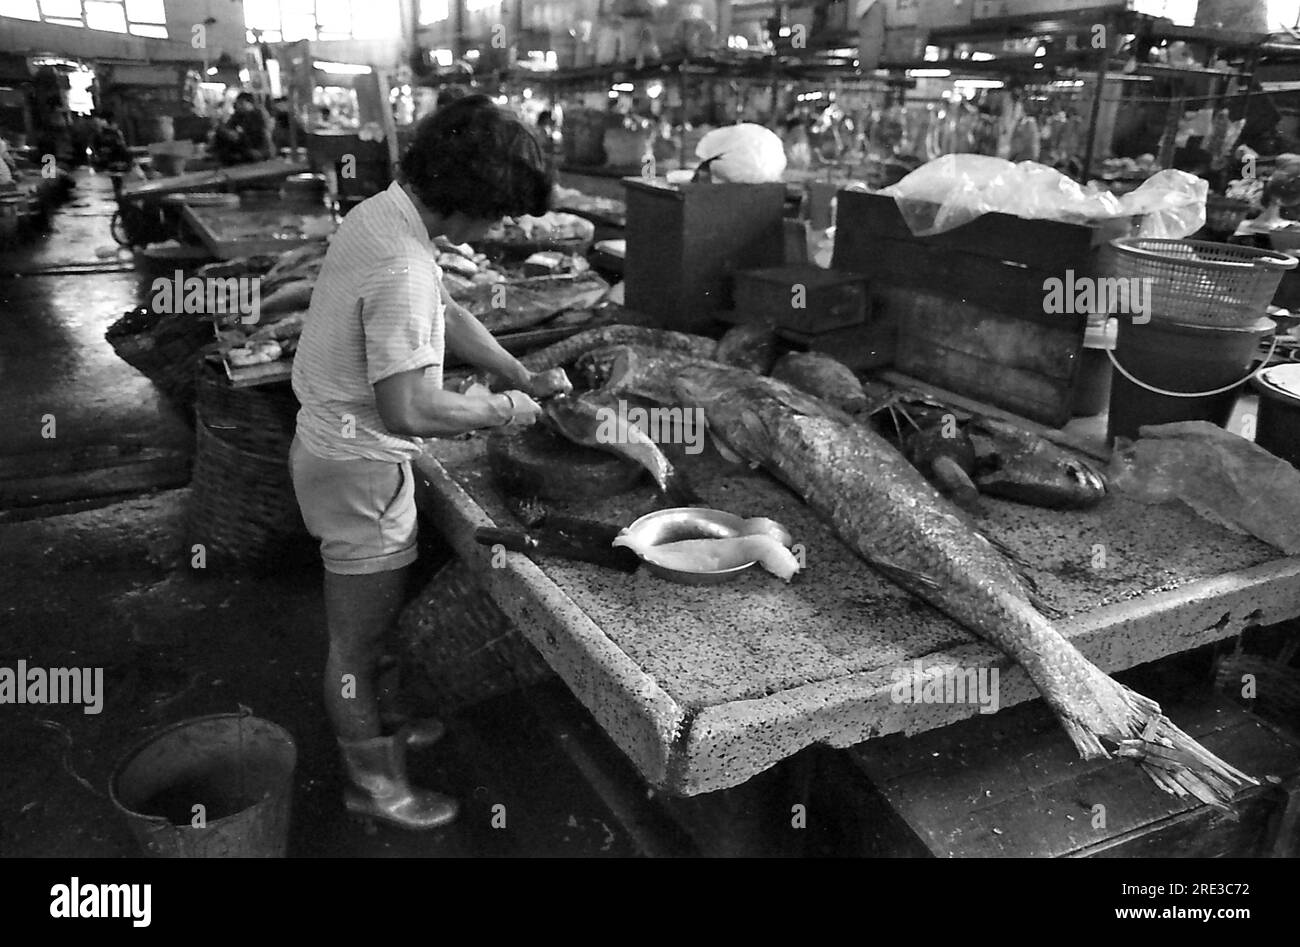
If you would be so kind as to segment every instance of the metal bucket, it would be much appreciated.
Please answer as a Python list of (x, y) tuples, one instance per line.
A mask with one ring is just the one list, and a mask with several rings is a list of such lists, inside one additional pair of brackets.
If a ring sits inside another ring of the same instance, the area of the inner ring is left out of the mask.
[(250, 715), (222, 714), (184, 720), (151, 736), (119, 760), (110, 781), (110, 796), (147, 855), (157, 857), (284, 857), (287, 845), (293, 777), (297, 756), (296, 744), (289, 733), (274, 723)]

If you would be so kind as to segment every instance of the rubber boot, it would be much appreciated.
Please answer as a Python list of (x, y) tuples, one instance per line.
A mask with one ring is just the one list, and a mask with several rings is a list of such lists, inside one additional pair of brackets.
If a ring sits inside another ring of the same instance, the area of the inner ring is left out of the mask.
[(432, 746), (440, 740), (445, 733), (445, 728), (442, 722), (434, 718), (415, 718), (405, 709), (400, 690), (399, 666), (396, 658), (382, 657), (379, 663), (378, 683), (381, 724), (386, 732), (396, 733), (407, 727), (407, 744), (410, 749), (422, 750)]
[(433, 791), (414, 788), (408, 782), (405, 761), (408, 734), (404, 730), (396, 735), (357, 741), (338, 740), (351, 784), (345, 790), (345, 807), (354, 815), (380, 820), (405, 829), (418, 830), (432, 829), (449, 823), (455, 819), (459, 810), (458, 802), (450, 797)]

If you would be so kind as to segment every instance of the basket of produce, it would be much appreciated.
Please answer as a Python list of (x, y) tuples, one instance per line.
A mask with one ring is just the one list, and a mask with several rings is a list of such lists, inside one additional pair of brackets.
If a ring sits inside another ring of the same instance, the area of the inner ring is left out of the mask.
[(227, 432), (215, 427), (200, 412), (196, 426), (196, 446), (186, 527), (187, 546), (202, 544), (211, 563), (249, 566), (282, 561), (290, 553), (308, 551), (308, 537), (292, 487), (287, 448), (271, 451), (249, 450), (222, 438)]
[(1206, 228), (1212, 231), (1229, 234), (1234, 233), (1253, 208), (1249, 201), (1212, 194), (1207, 197), (1206, 206)]
[(1110, 241), (1114, 251), (1110, 276), (1142, 280), (1152, 318), (1184, 324), (1236, 329), (1253, 325), (1265, 314), (1284, 273), (1298, 266), (1295, 257), (1243, 246), (1202, 241), (1129, 237)]
[(506, 218), (486, 234), (478, 244), (479, 250), (490, 258), (517, 261), (523, 260), (537, 252), (554, 250), (572, 254), (584, 254), (589, 250), (594, 238), (595, 228), (591, 222), (576, 215), (552, 211), (539, 217)]

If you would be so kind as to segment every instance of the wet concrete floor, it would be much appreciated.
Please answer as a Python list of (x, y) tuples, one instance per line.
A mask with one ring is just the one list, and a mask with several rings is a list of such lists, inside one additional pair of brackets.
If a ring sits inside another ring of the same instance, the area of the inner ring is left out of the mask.
[[(508, 697), (457, 716), (442, 744), (410, 760), (418, 782), (459, 796), (465, 810), (453, 827), (423, 834), (363, 826), (346, 818), (341, 807), (342, 771), (319, 696), (319, 673), (325, 657), (318, 567), (200, 577), (183, 563), (177, 538), (187, 492), (184, 465), (192, 451), (193, 431), (145, 378), (119, 358), (104, 339), (104, 329), (136, 302), (145, 280), (109, 237), (109, 219), (115, 206), (108, 178), (81, 171), (72, 201), (54, 215), (51, 233), (0, 257), (0, 540), (0, 667), (102, 667), (105, 700), (98, 714), (58, 705), (0, 704), (0, 856), (130, 856), (140, 849), (106, 792), (112, 767), (129, 748), (155, 728), (197, 715), (251, 710), (288, 728), (299, 746), (289, 855), (467, 856), (635, 854), (636, 847), (561, 750), (560, 737), (531, 716), (527, 697)], [(118, 467), (141, 449), (179, 461), (157, 465), (155, 483), (130, 483), (131, 498), (114, 495)], [(505, 805), (506, 827), (492, 827), (496, 805)]]

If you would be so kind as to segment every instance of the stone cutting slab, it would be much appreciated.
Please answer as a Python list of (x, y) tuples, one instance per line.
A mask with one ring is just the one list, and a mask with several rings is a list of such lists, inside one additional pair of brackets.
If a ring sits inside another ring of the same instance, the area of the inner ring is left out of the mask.
[[(934, 729), (981, 711), (977, 704), (901, 704), (890, 698), (899, 675), (915, 664), (998, 668), (1002, 707), (1038, 696), (1031, 682), (1006, 657), (933, 608), (911, 597), (870, 568), (793, 494), (766, 474), (724, 462), (709, 450), (695, 456), (669, 450), (708, 505), (744, 516), (770, 516), (789, 527), (806, 567), (789, 585), (756, 567), (726, 586), (689, 586), (666, 582), (643, 569), (629, 575), (582, 562), (507, 554), (503, 568), (491, 568), (488, 551), (472, 541), (476, 525), (519, 527), (486, 465), (483, 437), (432, 442), (417, 464), (428, 486), (425, 511), (462, 555), (481, 562), (492, 595), (657, 790), (687, 796), (738, 784), (814, 742), (844, 747), (887, 733)], [(1112, 672), (1240, 633), (1248, 624), (1276, 622), (1300, 613), (1300, 558), (1288, 558), (1257, 539), (1228, 532), (1177, 503), (1153, 508), (1114, 495), (1090, 511), (1051, 511), (992, 499), (979, 527), (1009, 550), (1048, 604), (1060, 612), (1059, 626), (1092, 660)], [(557, 512), (624, 526), (646, 512), (667, 506), (649, 483), (615, 498), (549, 506)]]

